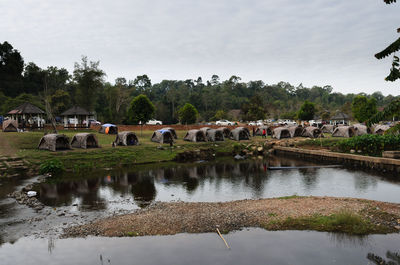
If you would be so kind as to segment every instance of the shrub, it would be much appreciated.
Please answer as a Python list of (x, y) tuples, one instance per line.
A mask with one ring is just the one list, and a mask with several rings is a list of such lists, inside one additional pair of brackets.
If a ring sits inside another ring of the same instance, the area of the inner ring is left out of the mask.
[(388, 135), (364, 135), (351, 138), (340, 141), (337, 145), (340, 151), (344, 152), (348, 152), (353, 149), (362, 153), (370, 155), (381, 155), (383, 151), (397, 150), (400, 149), (400, 136), (398, 135), (386, 134)]
[(40, 165), (40, 168), (39, 173), (42, 174), (50, 173), (54, 175), (56, 175), (62, 173), (65, 169), (63, 164), (60, 160), (56, 159), (51, 159), (53, 160), (48, 160), (44, 162)]

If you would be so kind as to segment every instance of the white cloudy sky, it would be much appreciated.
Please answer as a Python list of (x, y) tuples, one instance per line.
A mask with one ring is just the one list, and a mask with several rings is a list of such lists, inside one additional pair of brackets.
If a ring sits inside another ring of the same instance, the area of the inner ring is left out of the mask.
[(260, 80), (270, 84), (285, 80), (296, 86), (302, 82), (305, 86), (320, 85), (332, 85), (335, 91), (349, 93), (380, 91), (385, 94), (398, 95), (400, 82), (390, 83), (383, 81), (390, 68), (391, 59), (376, 60), (373, 55), (384, 48), (398, 37), (396, 30), (400, 25), (400, 3), (387, 5), (381, 0), (188, 0), (0, 0), (0, 42), (7, 41), (21, 52), (26, 62), (33, 61), (41, 67), (52, 65), (66, 68), (71, 71), (75, 62), (80, 60), (81, 55), (86, 55), (92, 60), (101, 60), (100, 66), (107, 74), (108, 82), (120, 76), (132, 79), (141, 74), (148, 74), (154, 83), (166, 79), (184, 79), (201, 77), (205, 80), (217, 73), (223, 80), (237, 74), (245, 81)]

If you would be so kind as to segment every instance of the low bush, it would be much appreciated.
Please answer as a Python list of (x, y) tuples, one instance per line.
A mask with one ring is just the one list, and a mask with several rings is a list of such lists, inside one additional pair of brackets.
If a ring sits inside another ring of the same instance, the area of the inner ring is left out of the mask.
[(53, 175), (56, 175), (61, 173), (65, 171), (64, 166), (62, 162), (58, 159), (51, 159), (53, 160), (48, 160), (44, 162), (40, 165), (39, 172), (41, 174), (45, 174), (49, 173)]
[(337, 145), (340, 151), (345, 152), (349, 152), (350, 150), (354, 150), (361, 153), (371, 155), (381, 155), (383, 151), (400, 150), (400, 135), (385, 134), (387, 135), (373, 135), (367, 134), (369, 135), (365, 135), (354, 137), (340, 141)]

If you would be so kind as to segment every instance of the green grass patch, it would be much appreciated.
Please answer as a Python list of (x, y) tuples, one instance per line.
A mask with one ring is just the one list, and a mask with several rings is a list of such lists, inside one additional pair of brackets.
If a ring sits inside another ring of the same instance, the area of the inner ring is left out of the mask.
[(373, 233), (385, 233), (390, 232), (390, 229), (384, 226), (379, 226), (374, 224), (357, 214), (346, 211), (345, 211), (327, 216), (317, 215), (307, 217), (291, 218), (290, 217), (284, 220), (274, 220), (263, 227), (269, 230), (287, 230), (291, 229), (298, 230), (310, 230), (332, 232), (339, 232), (356, 235), (365, 235)]
[(282, 199), (287, 200), (292, 199), (296, 199), (304, 197), (305, 196), (291, 195), (289, 196), (278, 197), (277, 199)]

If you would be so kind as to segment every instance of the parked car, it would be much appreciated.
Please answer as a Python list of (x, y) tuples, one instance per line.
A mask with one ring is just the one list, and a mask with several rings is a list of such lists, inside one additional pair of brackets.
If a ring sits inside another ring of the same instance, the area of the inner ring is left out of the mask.
[(162, 125), (162, 121), (157, 120), (153, 119), (149, 120), (146, 124), (147, 125)]
[(233, 122), (226, 120), (218, 120), (217, 122), (216, 120), (216, 125), (221, 126), (233, 126), (234, 124)]
[[(98, 121), (94, 119), (89, 119), (88, 121), (90, 125), (101, 125), (101, 122)], [(86, 125), (86, 121), (82, 121), (84, 122), (82, 123)]]

